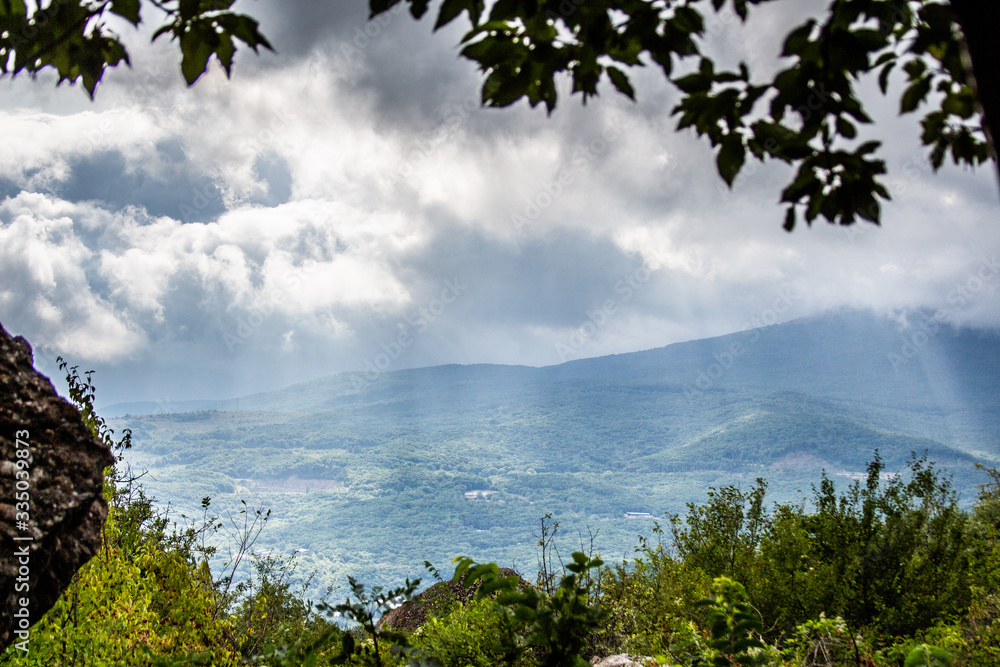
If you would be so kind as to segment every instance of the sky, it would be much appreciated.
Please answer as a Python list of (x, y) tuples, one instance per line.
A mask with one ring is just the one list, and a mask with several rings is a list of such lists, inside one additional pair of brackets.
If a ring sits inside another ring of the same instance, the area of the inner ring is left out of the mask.
[[(328, 2), (242, 2), (236, 7), (256, 16), (277, 53), (239, 51), (231, 80), (217, 64), (190, 89), (182, 83), (176, 44), (148, 41), (156, 16), (139, 32), (121, 25), (134, 68), (109, 71), (93, 102), (77, 85), (56, 87), (53, 76), (0, 81), (0, 324), (32, 342), (39, 369), (56, 376), (56, 356), (97, 372), (98, 403), (228, 398), (345, 371), (381, 372), (446, 363), (554, 364), (573, 359), (640, 350), (843, 309), (866, 309), (903, 320), (925, 310), (945, 309), (955, 325), (1000, 329), (998, 285), (975, 276), (1000, 250), (1000, 199), (995, 171), (946, 167), (934, 174), (920, 145), (917, 117), (897, 117), (899, 79), (884, 100), (871, 81), (862, 86), (876, 124), (860, 137), (881, 139), (894, 200), (883, 209), (883, 226), (832, 227), (821, 221), (786, 234), (778, 195), (792, 172), (784, 165), (749, 163), (730, 192), (718, 178), (708, 142), (674, 130), (677, 95), (653, 67), (633, 71), (638, 103), (616, 94), (606, 82), (601, 96), (585, 106), (562, 85), (559, 106), (551, 116), (522, 102), (508, 109), (479, 108), (480, 73), (457, 54), (463, 23), (432, 34), (432, 21), (394, 12), (368, 23), (363, 0)], [(744, 59), (763, 74), (777, 66), (781, 37), (822, 3), (781, 1), (756, 8), (747, 27), (727, 13), (710, 21), (706, 48), (726, 64)], [(957, 307), (955, 290), (977, 288)]]

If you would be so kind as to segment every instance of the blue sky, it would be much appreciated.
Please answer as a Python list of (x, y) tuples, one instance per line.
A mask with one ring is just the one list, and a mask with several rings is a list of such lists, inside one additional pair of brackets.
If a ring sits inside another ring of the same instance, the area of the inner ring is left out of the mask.
[[(190, 90), (182, 84), (175, 46), (122, 27), (133, 54), (134, 69), (109, 72), (94, 103), (77, 87), (55, 87), (52, 78), (0, 80), (0, 324), (34, 344), (38, 365), (52, 373), (57, 354), (98, 372), (99, 402), (230, 397), (346, 370), (392, 370), (443, 363), (515, 363), (537, 365), (653, 347), (844, 308), (868, 309), (904, 320), (917, 310), (945, 308), (958, 326), (1000, 327), (998, 288), (991, 278), (976, 287), (977, 268), (1000, 252), (1000, 201), (995, 173), (947, 167), (935, 175), (925, 161), (916, 118), (897, 118), (898, 80), (886, 100), (865, 83), (877, 123), (861, 137), (882, 139), (894, 201), (885, 207), (883, 228), (817, 226), (785, 234), (777, 195), (791, 173), (782, 165), (751, 165), (730, 192), (720, 183), (708, 143), (673, 131), (675, 95), (653, 68), (635, 73), (639, 102), (634, 104), (609, 90), (586, 106), (565, 94), (553, 116), (521, 104), (503, 111), (478, 108), (479, 74), (456, 54), (461, 25), (432, 35), (431, 24), (397, 12), (367, 24), (364, 1), (326, 2), (243, 2), (275, 45), (277, 54), (240, 51), (231, 81), (216, 66)], [(819, 4), (768, 3), (744, 30), (731, 15), (710, 23), (709, 48), (724, 61), (747, 60), (762, 72), (775, 67), (780, 36)], [(976, 288), (957, 308), (956, 290)]]

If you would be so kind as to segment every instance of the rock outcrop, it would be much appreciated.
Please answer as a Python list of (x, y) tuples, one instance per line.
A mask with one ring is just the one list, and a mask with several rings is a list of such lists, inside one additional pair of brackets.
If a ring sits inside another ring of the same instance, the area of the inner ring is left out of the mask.
[(602, 658), (594, 658), (590, 661), (593, 667), (646, 667), (650, 665), (656, 665), (657, 661), (653, 658), (648, 656), (633, 656), (626, 654), (620, 654)]
[(50, 381), (34, 369), (31, 347), (24, 338), (10, 336), (0, 325), (0, 517), (0, 649), (28, 638), (27, 629), (49, 610), (72, 579), (74, 573), (96, 553), (101, 543), (101, 531), (107, 515), (107, 505), (103, 495), (103, 470), (114, 462), (111, 452), (90, 431), (75, 408), (57, 395)]
[[(448, 580), (436, 583), (404, 604), (388, 612), (378, 622), (378, 627), (396, 630), (414, 631), (422, 625), (431, 613), (442, 613), (458, 602), (465, 604), (473, 600), (479, 587), (478, 581), (468, 588), (459, 582)], [(516, 571), (510, 568), (499, 568), (499, 576), (504, 577), (515, 575), (520, 577)], [(518, 587), (531, 586), (522, 579)]]

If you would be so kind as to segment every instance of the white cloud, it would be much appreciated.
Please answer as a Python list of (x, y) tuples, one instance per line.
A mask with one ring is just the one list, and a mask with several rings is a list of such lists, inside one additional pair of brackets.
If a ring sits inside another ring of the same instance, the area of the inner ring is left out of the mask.
[(68, 115), (0, 111), (0, 120), (5, 132), (5, 149), (0, 155), (0, 176), (23, 182), (30, 189), (45, 189), (68, 176), (67, 158), (101, 151), (118, 150), (134, 165), (141, 162), (146, 170), (154, 166), (146, 160), (148, 146), (177, 128), (169, 123), (169, 118), (135, 107), (98, 111), (85, 111)]
[(36, 194), (23, 194), (0, 203), (0, 218), (10, 221), (0, 226), (0, 302), (3, 320), (14, 320), (37, 344), (51, 346), (64, 353), (81, 359), (107, 361), (135, 353), (145, 344), (145, 339), (115, 307), (94, 288), (88, 272), (96, 256), (73, 232), (74, 218), (94, 216), (100, 214), (89, 207), (77, 207)]

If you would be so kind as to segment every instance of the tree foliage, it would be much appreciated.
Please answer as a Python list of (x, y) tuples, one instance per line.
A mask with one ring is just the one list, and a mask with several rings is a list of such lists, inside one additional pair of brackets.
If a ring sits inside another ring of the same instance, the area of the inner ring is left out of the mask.
[[(956, 164), (978, 165), (996, 156), (989, 128), (985, 126), (959, 18), (949, 4), (932, 0), (832, 0), (825, 21), (809, 20), (786, 35), (781, 53), (788, 65), (765, 80), (758, 80), (743, 61), (733, 70), (720, 69), (704, 47), (710, 12), (732, 11), (745, 22), (752, 7), (771, 0), (685, 0), (680, 2), (543, 0), (501, 0), (486, 8), (482, 0), (444, 0), (434, 28), (442, 27), (465, 11), (472, 26), (462, 39), (462, 55), (477, 63), (483, 74), (482, 101), (487, 106), (506, 107), (524, 98), (533, 106), (544, 104), (550, 113), (557, 105), (556, 76), (566, 75), (585, 102), (605, 79), (621, 94), (635, 100), (635, 91), (625, 70), (653, 63), (682, 95), (672, 114), (678, 116), (678, 129), (691, 128), (717, 149), (717, 171), (731, 188), (749, 155), (761, 161), (776, 160), (798, 167), (793, 179), (780, 195), (787, 208), (784, 227), (791, 232), (800, 216), (810, 225), (819, 215), (832, 223), (853, 224), (858, 218), (879, 223), (882, 201), (891, 196), (879, 178), (887, 170), (877, 154), (881, 142), (859, 139), (858, 126), (873, 122), (857, 92), (861, 78), (876, 74), (883, 94), (887, 92), (890, 72), (899, 67), (908, 80), (900, 101), (900, 113), (910, 113), (927, 103), (921, 141), (931, 149), (930, 160), (936, 170), (949, 153)], [(370, 0), (373, 17), (403, 0)], [(406, 0), (417, 19), (428, 10), (428, 0)]]
[(30, 12), (26, 0), (0, 0), (0, 74), (16, 75), (23, 72), (32, 75), (51, 67), (58, 73), (59, 83), (80, 81), (88, 94), (92, 97), (107, 68), (131, 63), (129, 54), (119, 35), (107, 26), (114, 16), (138, 27), (147, 9), (153, 9), (162, 14), (162, 23), (152, 36), (154, 40), (165, 34), (178, 41), (182, 56), (181, 71), (187, 83), (192, 85), (206, 70), (213, 54), (229, 76), (238, 40), (256, 51), (260, 46), (271, 50), (271, 45), (258, 29), (258, 22), (249, 16), (230, 11), (235, 0), (51, 0), (47, 3), (38, 2)]
[[(879, 155), (880, 142), (860, 136), (859, 127), (873, 123), (858, 92), (863, 78), (874, 77), (885, 95), (893, 72), (902, 72), (906, 82), (898, 104), (901, 115), (924, 108), (921, 139), (936, 170), (949, 155), (955, 164), (975, 166), (997, 157), (993, 140), (1000, 128), (1000, 100), (992, 75), (1000, 64), (1000, 54), (991, 35), (979, 23), (998, 25), (1000, 10), (965, 0), (831, 0), (824, 20), (811, 19), (790, 31), (783, 40), (784, 68), (761, 79), (742, 61), (733, 70), (719, 67), (705, 46), (713, 13), (732, 12), (745, 22), (753, 7), (774, 0), (500, 0), (487, 6), (483, 0), (442, 0), (433, 28), (438, 29), (465, 15), (470, 25), (461, 42), (461, 55), (477, 64), (483, 75), (482, 103), (503, 108), (523, 99), (552, 111), (558, 102), (557, 78), (564, 75), (584, 101), (596, 95), (602, 80), (630, 99), (637, 98), (628, 70), (649, 65), (657, 66), (682, 97), (673, 109), (678, 129), (692, 129), (716, 148), (716, 165), (721, 178), (731, 187), (748, 159), (781, 161), (796, 168), (794, 176), (780, 194), (786, 209), (784, 228), (791, 231), (800, 219), (849, 225), (860, 219), (878, 224), (889, 192), (880, 179), (887, 171)], [(255, 50), (271, 47), (253, 18), (231, 11), (234, 0), (56, 0), (29, 13), (25, 0), (0, 0), (0, 73), (35, 73), (49, 66), (57, 70), (60, 82), (81, 80), (91, 97), (106, 68), (131, 61), (121, 39), (106, 26), (106, 16), (116, 16), (138, 26), (143, 8), (151, 5), (165, 15), (153, 38), (168, 34), (180, 44), (182, 76), (191, 85), (205, 72), (213, 54), (229, 76), (238, 40)], [(372, 19), (404, 0), (368, 0)], [(430, 0), (405, 0), (412, 15), (419, 19), (430, 10)]]

